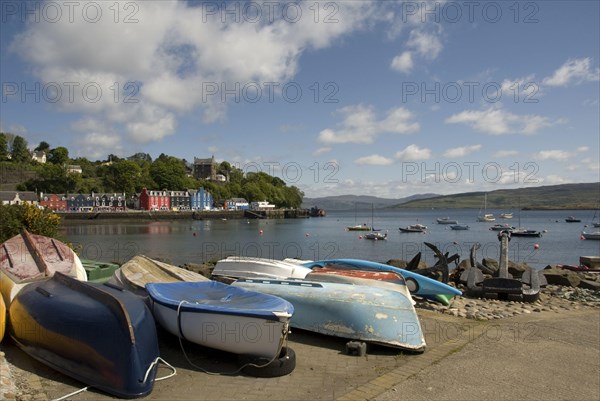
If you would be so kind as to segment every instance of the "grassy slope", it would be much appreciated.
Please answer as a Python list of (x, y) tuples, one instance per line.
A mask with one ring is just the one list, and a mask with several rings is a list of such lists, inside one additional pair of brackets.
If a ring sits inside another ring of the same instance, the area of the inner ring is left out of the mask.
[[(516, 208), (520, 207), (534, 209), (597, 209), (600, 204), (600, 183), (587, 183), (583, 184), (570, 184), (491, 191), (487, 193), (487, 208)], [(484, 192), (471, 192), (408, 202), (394, 207), (401, 208), (482, 208), (484, 200)]]

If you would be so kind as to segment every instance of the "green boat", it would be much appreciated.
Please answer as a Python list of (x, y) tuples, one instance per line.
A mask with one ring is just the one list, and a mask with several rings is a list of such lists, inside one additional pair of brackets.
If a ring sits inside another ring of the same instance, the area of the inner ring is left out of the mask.
[(111, 278), (113, 274), (120, 266), (115, 263), (95, 261), (94, 260), (80, 259), (86, 272), (89, 283), (90, 282), (102, 284), (106, 282)]

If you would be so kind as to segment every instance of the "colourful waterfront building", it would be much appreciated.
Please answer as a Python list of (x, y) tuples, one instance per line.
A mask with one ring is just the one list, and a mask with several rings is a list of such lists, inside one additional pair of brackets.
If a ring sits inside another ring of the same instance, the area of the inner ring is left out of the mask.
[(148, 190), (144, 187), (141, 192), (139, 197), (140, 209), (147, 210), (160, 210), (167, 211), (171, 209), (170, 196), (169, 191), (165, 190)]
[(39, 205), (47, 209), (55, 211), (59, 211), (63, 212), (68, 210), (67, 198), (67, 194), (48, 194), (40, 193), (40, 198)]
[(202, 187), (196, 190), (194, 189), (189, 189), (188, 191), (190, 198), (190, 205), (192, 210), (209, 210), (213, 208), (213, 199), (212, 194)]

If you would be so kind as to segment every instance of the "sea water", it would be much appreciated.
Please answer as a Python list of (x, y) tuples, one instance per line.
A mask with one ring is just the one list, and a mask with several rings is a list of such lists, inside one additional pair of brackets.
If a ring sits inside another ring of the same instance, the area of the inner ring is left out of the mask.
[[(292, 258), (312, 260), (338, 258), (355, 258), (383, 262), (392, 259), (410, 260), (421, 251), (421, 259), (431, 266), (436, 262), (435, 254), (424, 243), (435, 244), (443, 253), (458, 254), (461, 260), (468, 259), (473, 244), (480, 243), (476, 258), (499, 258), (498, 232), (488, 229), (495, 223), (519, 226), (519, 212), (512, 210), (487, 210), (498, 218), (494, 223), (476, 222), (477, 209), (416, 209), (376, 210), (372, 213), (370, 209), (362, 211), (329, 211), (325, 217), (302, 219), (253, 220), (242, 219), (214, 220), (132, 221), (98, 220), (88, 221), (66, 220), (61, 227), (61, 236), (76, 246), (82, 258), (123, 263), (138, 254), (165, 260), (177, 265), (213, 261), (232, 255), (277, 259)], [(600, 241), (581, 239), (581, 231), (598, 231), (591, 226), (594, 211), (520, 211), (520, 227), (542, 231), (542, 238), (513, 237), (509, 243), (509, 260), (516, 262), (525, 262), (535, 268), (543, 268), (548, 265), (561, 264), (578, 265), (580, 256), (600, 255)], [(372, 221), (375, 228), (388, 234), (385, 242), (362, 239), (365, 232), (349, 231), (345, 227), (363, 223), (371, 226)], [(471, 227), (468, 231), (454, 231), (447, 225), (436, 224), (436, 218), (448, 217)], [(399, 228), (417, 223), (428, 226), (426, 233), (401, 233)], [(581, 218), (581, 223), (565, 223), (567, 215)], [(515, 218), (505, 220), (497, 217), (504, 212), (513, 212)]]

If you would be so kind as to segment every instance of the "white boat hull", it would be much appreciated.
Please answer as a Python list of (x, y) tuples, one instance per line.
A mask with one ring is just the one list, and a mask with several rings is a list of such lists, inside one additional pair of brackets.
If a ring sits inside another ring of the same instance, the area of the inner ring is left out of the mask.
[(182, 311), (178, 320), (177, 311), (153, 301), (152, 306), (153, 315), (160, 325), (173, 335), (180, 336), (189, 341), (203, 346), (237, 354), (265, 357), (270, 359), (278, 355), (288, 329), (288, 321), (277, 321), (240, 316), (209, 313), (202, 313)]
[(284, 261), (262, 258), (240, 257), (228, 257), (228, 258), (218, 261), (212, 273), (214, 276), (225, 276), (239, 278), (303, 278), (312, 271), (311, 269), (297, 264)]

